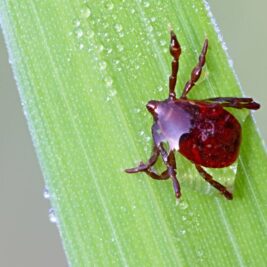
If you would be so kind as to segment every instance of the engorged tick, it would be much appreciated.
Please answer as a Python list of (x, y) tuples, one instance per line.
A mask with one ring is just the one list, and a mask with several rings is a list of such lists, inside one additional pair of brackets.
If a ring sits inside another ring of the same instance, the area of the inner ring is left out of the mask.
[[(152, 114), (154, 121), (152, 128), (153, 142), (153, 150), (150, 159), (145, 163), (141, 162), (137, 167), (124, 170), (128, 173), (144, 172), (152, 178), (159, 180), (165, 180), (171, 177), (176, 198), (180, 198), (181, 194), (179, 182), (176, 177), (176, 163), (174, 151), (176, 150), (192, 162), (201, 176), (209, 183), (223, 194), (228, 199), (232, 199), (233, 195), (225, 186), (214, 180), (212, 176), (205, 171), (203, 167), (216, 168), (223, 168), (229, 166), (237, 160), (241, 139), (241, 126), (235, 117), (223, 108), (227, 107), (241, 109), (259, 109), (260, 105), (251, 98), (221, 97), (204, 99), (205, 100), (192, 100), (187, 98), (187, 95), (200, 77), (208, 47), (208, 39), (205, 40), (198, 62), (192, 71), (190, 80), (186, 83), (180, 98), (176, 98), (175, 89), (176, 82), (179, 65), (179, 58), (181, 54), (181, 48), (174, 32), (171, 32), (170, 52), (173, 58), (172, 65), (172, 72), (169, 78), (169, 97), (162, 101), (150, 100), (146, 106), (149, 112)], [(160, 174), (156, 173), (152, 168), (160, 154), (167, 169)], [(168, 144), (168, 151), (164, 147), (164, 143)]]

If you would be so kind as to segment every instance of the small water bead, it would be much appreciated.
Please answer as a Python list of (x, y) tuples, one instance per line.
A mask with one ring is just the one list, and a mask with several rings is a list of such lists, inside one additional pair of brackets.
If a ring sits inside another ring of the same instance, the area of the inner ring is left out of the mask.
[(121, 44), (119, 44), (116, 46), (119, 52), (122, 52), (124, 49), (123, 45)]
[(146, 1), (145, 3), (144, 1), (144, 7), (147, 8), (150, 6), (150, 3)]
[(75, 33), (78, 39), (79, 39), (83, 36), (83, 32), (81, 28), (77, 28), (75, 31)]
[(135, 113), (140, 113), (141, 111), (141, 109), (139, 108), (134, 108), (133, 111)]
[(160, 45), (165, 47), (167, 42), (165, 41), (167, 40), (162, 40), (164, 39), (160, 40)]
[(57, 223), (57, 218), (55, 214), (55, 212), (53, 208), (50, 208), (48, 214), (48, 215), (50, 222), (55, 223)]
[(49, 199), (50, 197), (50, 196), (49, 192), (47, 188), (45, 188), (43, 193), (43, 197), (46, 199)]
[(109, 11), (113, 10), (114, 6), (114, 4), (110, 2), (110, 4), (109, 2), (106, 6)]
[(107, 87), (111, 87), (113, 83), (113, 81), (111, 77), (107, 77), (104, 79)]
[(158, 92), (162, 92), (163, 91), (163, 87), (162, 86), (158, 86), (157, 89)]
[(182, 220), (185, 221), (187, 220), (187, 217), (186, 216), (182, 216)]
[(186, 234), (186, 230), (185, 229), (181, 229), (180, 232), (183, 236), (184, 235)]
[(80, 20), (76, 19), (73, 21), (73, 23), (75, 27), (79, 27), (81, 23)]
[(120, 24), (115, 24), (115, 29), (117, 32), (121, 32), (123, 29), (122, 25)]
[(83, 50), (84, 48), (84, 44), (80, 44), (79, 47), (80, 50)]
[(86, 36), (89, 38), (93, 38), (95, 34), (91, 29), (86, 32)]
[(117, 91), (115, 90), (111, 90), (109, 94), (110, 94), (110, 97), (113, 97), (117, 95)]
[(97, 47), (97, 52), (101, 53), (104, 49), (104, 47), (105, 46), (101, 45)]
[(107, 54), (111, 54), (112, 52), (112, 48), (108, 48), (107, 50)]
[(186, 201), (182, 200), (181, 199), (178, 203), (179, 208), (182, 210), (184, 210), (188, 208), (189, 206), (189, 205)]
[(152, 32), (154, 28), (153, 27), (152, 25), (149, 25), (147, 29), (148, 29), (148, 32)]
[(87, 7), (85, 7), (80, 10), (81, 14), (81, 18), (86, 19), (91, 16), (91, 10)]
[(105, 70), (107, 66), (107, 63), (105, 61), (101, 61), (99, 64), (99, 67), (101, 71)]

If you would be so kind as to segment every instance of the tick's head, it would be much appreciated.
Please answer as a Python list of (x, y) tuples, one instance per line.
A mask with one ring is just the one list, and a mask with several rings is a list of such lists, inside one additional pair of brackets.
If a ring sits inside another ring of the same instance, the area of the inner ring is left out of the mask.
[(153, 116), (154, 117), (156, 117), (158, 113), (158, 107), (160, 103), (159, 101), (152, 100), (147, 103), (146, 107), (148, 110)]

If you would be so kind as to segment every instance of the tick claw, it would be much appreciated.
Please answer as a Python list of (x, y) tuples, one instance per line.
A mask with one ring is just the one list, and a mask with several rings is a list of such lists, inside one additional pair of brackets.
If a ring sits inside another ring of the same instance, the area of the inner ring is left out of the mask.
[(223, 194), (228, 200), (232, 200), (233, 198), (233, 194), (232, 193), (228, 191), (224, 191)]
[(178, 200), (181, 196), (181, 192), (176, 192), (175, 195), (175, 196)]

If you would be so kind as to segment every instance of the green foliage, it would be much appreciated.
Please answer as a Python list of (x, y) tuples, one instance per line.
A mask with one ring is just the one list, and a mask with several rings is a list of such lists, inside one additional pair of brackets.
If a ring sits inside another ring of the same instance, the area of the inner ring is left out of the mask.
[[(216, 32), (203, 2), (198, 0), (124, 1), (8, 1), (0, 0), (1, 24), (4, 32), (25, 113), (57, 218), (60, 232), (69, 263), (76, 266), (264, 266), (266, 249), (266, 190), (265, 181), (267, 170), (266, 153), (250, 116), (243, 126), (243, 144), (238, 162), (233, 202), (227, 201), (205, 183), (195, 171), (193, 166), (184, 159), (178, 159), (178, 171), (182, 186), (183, 197), (180, 203), (176, 203), (170, 181), (157, 182), (141, 174), (131, 176), (124, 173), (123, 168), (134, 166), (140, 159), (146, 160), (150, 153), (151, 145), (150, 130), (152, 119), (145, 109), (145, 104), (149, 99), (166, 99), (171, 57), (168, 51), (169, 34), (167, 29), (171, 26), (175, 31), (183, 48), (178, 81), (178, 92), (180, 92), (196, 62), (205, 37), (209, 37), (210, 47), (202, 78), (189, 97), (198, 99), (219, 96), (241, 96), (240, 88), (231, 68), (219, 37)], [(227, 169), (226, 175), (222, 169), (216, 175), (217, 179), (232, 185), (236, 176)]]

